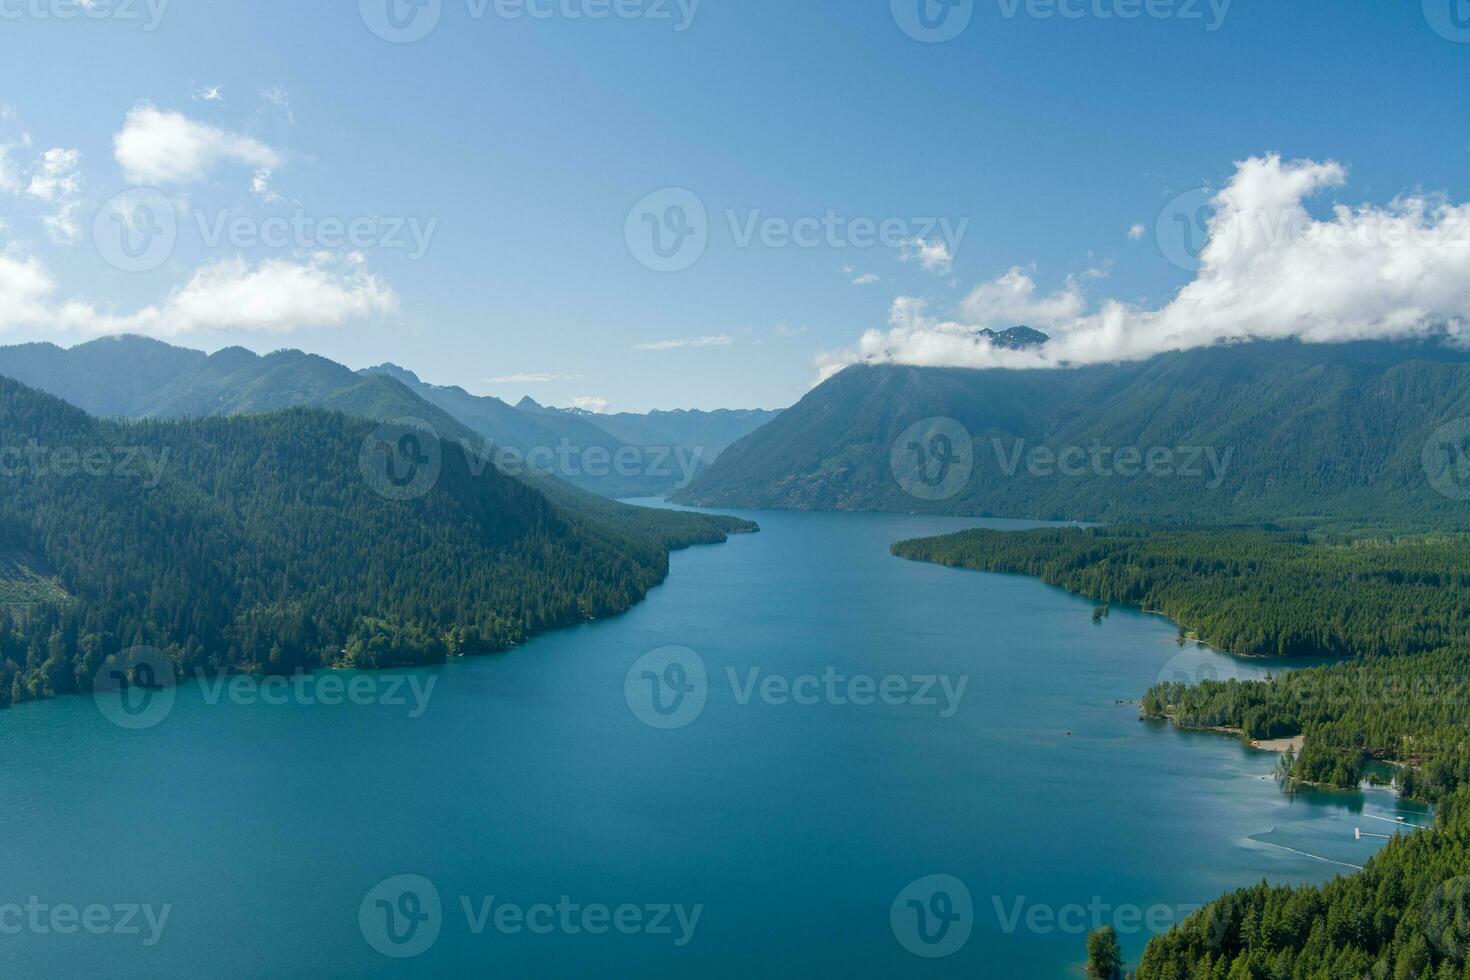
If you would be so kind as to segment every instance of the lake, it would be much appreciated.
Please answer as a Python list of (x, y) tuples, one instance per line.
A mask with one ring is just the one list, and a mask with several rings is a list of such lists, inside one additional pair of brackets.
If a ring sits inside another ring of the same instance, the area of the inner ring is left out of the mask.
[(1385, 794), (1282, 793), (1270, 776), (1276, 758), (1224, 737), (1140, 722), (1134, 700), (1162, 674), (1258, 674), (1264, 668), (1177, 643), (1177, 627), (1157, 616), (1123, 610), (1094, 625), (1091, 603), (1031, 580), (904, 562), (887, 553), (895, 539), (1012, 522), (883, 515), (755, 513), (763, 533), (674, 555), (670, 580), (623, 617), (545, 635), (509, 654), (382, 676), (327, 671), (293, 687), (188, 682), (147, 702), (73, 696), (0, 713), (0, 977), (566, 976), (1077, 976), (1088, 930), (1114, 923), (1135, 962), (1149, 934), (1227, 889), (1256, 882), (1321, 882), (1363, 863), (1383, 839), (1354, 840), (1354, 829), (1391, 834), (1399, 817), (1422, 822), (1424, 813)]

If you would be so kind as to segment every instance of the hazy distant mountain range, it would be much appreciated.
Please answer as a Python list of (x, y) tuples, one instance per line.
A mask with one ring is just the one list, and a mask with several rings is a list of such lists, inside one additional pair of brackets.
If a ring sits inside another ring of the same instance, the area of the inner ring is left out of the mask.
[(684, 503), (719, 507), (868, 510), (1087, 520), (1274, 521), (1465, 524), (1470, 517), (1470, 358), (1468, 353), (1426, 343), (1319, 345), (1265, 342), (1171, 353), (1140, 362), (1048, 370), (962, 370), (881, 365), (851, 367), (826, 382), (767, 425), (736, 443), (674, 499)]
[(103, 338), (68, 349), (44, 342), (0, 348), (0, 374), (61, 398), (95, 416), (162, 419), (258, 413), (292, 407), (321, 407), (376, 420), (410, 417), (424, 419), (444, 438), (462, 438), (510, 449), (572, 485), (606, 497), (657, 495), (669, 492), (715, 458), (727, 446), (777, 414), (758, 411), (680, 412), (607, 416), (535, 407), (516, 408), (497, 398), (473, 395), (459, 388), (428, 385), (410, 371), (389, 363), (359, 372), (322, 357), (289, 349), (262, 356), (241, 348), (227, 348), (211, 355), (138, 336)]

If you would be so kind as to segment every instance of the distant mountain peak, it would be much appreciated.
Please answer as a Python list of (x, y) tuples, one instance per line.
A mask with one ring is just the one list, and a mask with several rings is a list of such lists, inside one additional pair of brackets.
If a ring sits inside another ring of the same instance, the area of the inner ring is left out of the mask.
[(541, 411), (545, 408), (527, 394), (514, 406), (521, 411)]
[(377, 366), (366, 369), (365, 373), (383, 374), (402, 382), (416, 384), (421, 383), (419, 377), (412, 371), (390, 362), (385, 362)]
[(1041, 346), (1050, 340), (1049, 335), (1024, 325), (1021, 325), (997, 332), (988, 328), (979, 330), (978, 335), (987, 339), (993, 346), (1006, 349), (1018, 350)]

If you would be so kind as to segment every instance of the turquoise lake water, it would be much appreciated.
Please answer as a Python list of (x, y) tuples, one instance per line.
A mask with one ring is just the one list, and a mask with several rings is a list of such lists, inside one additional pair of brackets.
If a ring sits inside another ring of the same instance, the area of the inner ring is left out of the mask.
[(77, 696), (0, 712), (0, 977), (853, 976), (1076, 977), (1089, 928), (1114, 923), (1135, 961), (1149, 932), (1225, 890), (1259, 881), (1321, 882), (1363, 863), (1382, 839), (1354, 840), (1354, 829), (1391, 834), (1398, 817), (1423, 822), (1422, 813), (1384, 793), (1283, 795), (1269, 775), (1276, 758), (1225, 738), (1140, 722), (1134, 700), (1162, 674), (1256, 674), (1262, 668), (1177, 644), (1174, 624), (1123, 609), (1094, 626), (1091, 603), (1025, 578), (979, 574), (892, 559), (891, 541), (974, 526), (1026, 527), (1023, 523), (883, 515), (757, 513), (763, 533), (674, 555), (670, 580), (623, 617), (544, 636), (509, 654), (394, 677), (333, 672), (331, 684), (289, 693), (179, 686), (171, 703), (149, 703), (135, 731), (109, 721), (120, 705)]

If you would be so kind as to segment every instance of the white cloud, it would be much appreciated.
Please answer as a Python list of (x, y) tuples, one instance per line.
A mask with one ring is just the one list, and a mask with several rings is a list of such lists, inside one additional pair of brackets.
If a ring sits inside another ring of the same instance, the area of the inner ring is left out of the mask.
[(571, 407), (598, 414), (606, 414), (611, 404), (608, 399), (594, 396), (582, 396), (572, 399)]
[(27, 149), (31, 144), (31, 137), (22, 129), (18, 113), (13, 107), (0, 103), (0, 192), (9, 193), (19, 193), (23, 186), (19, 169), (10, 159), (11, 152), (18, 149)]
[(580, 374), (548, 373), (524, 373), (500, 376), (485, 379), (483, 383), (492, 384), (535, 384), (566, 380), (581, 380), (584, 376)]
[(221, 86), (215, 85), (212, 86), (203, 86), (194, 90), (191, 94), (196, 101), (223, 103), (223, 98)]
[(729, 335), (717, 335), (700, 337), (673, 339), (636, 345), (635, 349), (643, 351), (661, 351), (685, 348), (726, 347), (733, 345), (733, 338)]
[(201, 267), (186, 284), (173, 290), (162, 302), (125, 315), (109, 313), (81, 300), (54, 302), (55, 283), (45, 268), (33, 257), (0, 256), (0, 331), (25, 326), (95, 334), (130, 332), (165, 337), (205, 331), (281, 334), (300, 328), (338, 326), (347, 321), (396, 312), (399, 302), (393, 290), (365, 271), (363, 258), (358, 252), (342, 258), (320, 253), (300, 262), (267, 259), (254, 266), (237, 257)]
[(22, 257), (0, 253), (0, 332), (10, 326), (44, 322), (55, 313), (47, 304), (47, 298), (55, 289), (54, 281), (45, 267), (34, 257)]
[[(869, 330), (852, 349), (825, 355), (818, 364), (824, 375), (858, 361), (892, 361), (918, 365), (1044, 367), (1146, 358), (1160, 352), (1255, 339), (1296, 338), (1309, 343), (1447, 335), (1460, 342), (1470, 341), (1470, 206), (1420, 194), (1401, 196), (1384, 205), (1335, 205), (1324, 220), (1312, 216), (1305, 203), (1315, 195), (1343, 184), (1347, 173), (1337, 162), (1290, 161), (1270, 155), (1240, 161), (1229, 184), (1215, 198), (1198, 274), (1160, 310), (1109, 299), (1089, 309), (1074, 281), (1052, 295), (1038, 297), (1031, 277), (1017, 268), (978, 288), (961, 306), (959, 322), (930, 317), (921, 300), (901, 297), (894, 304), (887, 330)], [(1047, 328), (1055, 339), (1041, 350), (998, 350), (974, 335), (986, 317)]]
[(1143, 238), (1147, 232), (1145, 225), (1141, 223), (1134, 223), (1130, 228), (1128, 232), (1128, 238), (1135, 241)]
[(232, 162), (249, 166), (255, 171), (269, 171), (280, 166), (283, 161), (279, 152), (252, 138), (191, 120), (180, 113), (162, 111), (147, 103), (141, 103), (130, 110), (122, 130), (114, 136), (115, 156), (127, 179), (134, 184), (166, 186), (202, 180), (216, 164)]
[(953, 257), (947, 243), (942, 240), (928, 241), (917, 237), (903, 243), (900, 259), (905, 262), (917, 259), (925, 270), (947, 275), (952, 271)]
[(288, 95), (282, 86), (274, 86), (261, 92), (261, 98), (264, 105), (267, 109), (274, 112), (283, 122), (292, 127), (297, 125)]
[(881, 281), (879, 275), (868, 273), (857, 277), (852, 280), (852, 285), (857, 286), (861, 286), (873, 284)]
[(1078, 316), (1084, 311), (1086, 303), (1076, 279), (1069, 277), (1062, 289), (1050, 295), (1036, 296), (1036, 283), (1019, 267), (1014, 267), (995, 280), (976, 287), (962, 302), (961, 307), (966, 322), (975, 326), (1002, 329), (1023, 324), (1042, 329), (1055, 326)]
[(52, 239), (60, 243), (71, 243), (81, 236), (77, 218), (82, 206), (81, 195), (82, 179), (80, 171), (80, 153), (73, 149), (53, 148), (46, 150), (32, 167), (26, 191), (29, 195), (54, 206), (53, 213), (44, 217), (43, 221)]
[(256, 171), (252, 178), (251, 187), (252, 194), (265, 203), (270, 204), (279, 203), (282, 199), (280, 195), (274, 191), (271, 185), (272, 171), (268, 167)]

